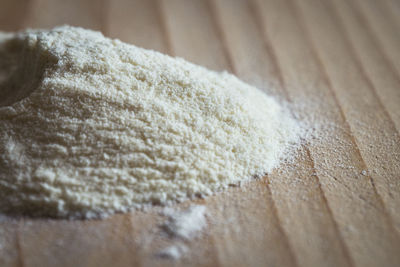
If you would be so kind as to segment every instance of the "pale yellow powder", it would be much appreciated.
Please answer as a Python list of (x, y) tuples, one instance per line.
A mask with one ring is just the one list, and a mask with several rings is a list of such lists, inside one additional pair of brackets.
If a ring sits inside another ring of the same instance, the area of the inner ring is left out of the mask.
[(96, 217), (149, 204), (166, 204), (212, 193), (235, 183), (269, 172), (277, 165), (289, 145), (298, 142), (300, 131), (298, 124), (274, 99), (227, 73), (217, 73), (179, 59), (106, 38), (96, 31), (64, 26), (49, 30), (31, 30), (6, 36), (0, 44), (0, 62), (9, 62), (0, 65), (0, 142), (0, 210), (9, 213), (62, 217)]

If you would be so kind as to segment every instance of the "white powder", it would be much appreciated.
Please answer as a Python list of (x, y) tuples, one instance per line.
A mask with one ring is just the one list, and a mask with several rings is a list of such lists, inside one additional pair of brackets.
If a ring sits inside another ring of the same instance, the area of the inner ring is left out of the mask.
[(163, 249), (156, 254), (157, 257), (170, 259), (175, 260), (177, 260), (181, 258), (183, 254), (187, 252), (187, 248), (183, 245), (172, 245)]
[(161, 258), (165, 258), (175, 260), (180, 259), (184, 254), (188, 252), (188, 249), (183, 242), (188, 241), (198, 236), (205, 227), (207, 223), (206, 218), (206, 207), (201, 205), (193, 205), (188, 208), (182, 211), (167, 207), (162, 210), (161, 215), (165, 216), (169, 219), (160, 227), (173, 239), (173, 244), (164, 248), (159, 251), (156, 255)]
[(290, 145), (299, 141), (300, 126), (274, 99), (227, 73), (217, 73), (179, 59), (106, 38), (97, 32), (66, 26), (48, 30), (32, 30), (3, 36), (0, 45), (0, 137), (0, 210), (7, 213), (62, 217), (95, 217), (150, 204), (167, 204), (215, 192), (228, 186), (268, 172), (276, 167)]
[(170, 235), (184, 239), (188, 240), (194, 238), (206, 225), (206, 220), (205, 216), (206, 208), (205, 206), (194, 205), (183, 211), (177, 211), (173, 209), (169, 208), (164, 208), (163, 214), (169, 218), (167, 222), (162, 226)]

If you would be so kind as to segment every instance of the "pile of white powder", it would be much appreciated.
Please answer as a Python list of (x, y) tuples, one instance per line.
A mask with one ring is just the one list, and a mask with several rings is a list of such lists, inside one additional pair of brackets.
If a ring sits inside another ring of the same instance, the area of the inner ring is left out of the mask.
[(152, 204), (167, 204), (213, 193), (230, 185), (271, 171), (285, 155), (289, 146), (297, 142), (301, 131), (297, 122), (274, 99), (227, 73), (217, 73), (185, 61), (104, 37), (101, 33), (74, 27), (63, 26), (49, 30), (32, 30), (0, 36), (0, 211), (13, 214), (27, 214), (35, 216), (72, 217), (95, 217)]

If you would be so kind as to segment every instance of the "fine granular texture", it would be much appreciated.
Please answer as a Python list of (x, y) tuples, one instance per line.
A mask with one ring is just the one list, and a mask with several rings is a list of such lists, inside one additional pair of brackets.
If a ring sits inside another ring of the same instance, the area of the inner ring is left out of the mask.
[(270, 171), (278, 164), (290, 145), (298, 142), (301, 130), (297, 122), (271, 97), (227, 73), (217, 73), (185, 61), (104, 37), (101, 33), (74, 27), (65, 26), (47, 30), (30, 30), (13, 34), (1, 35), (0, 54), (0, 210), (5, 213), (60, 217), (95, 217), (152, 204), (166, 204), (216, 192), (230, 185)]

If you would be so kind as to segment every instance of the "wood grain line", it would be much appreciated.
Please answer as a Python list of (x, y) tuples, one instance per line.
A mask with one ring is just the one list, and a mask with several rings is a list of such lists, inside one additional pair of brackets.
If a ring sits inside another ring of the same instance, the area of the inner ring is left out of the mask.
[(103, 35), (108, 36), (109, 36), (110, 32), (109, 16), (110, 6), (110, 1), (113, 1), (111, 0), (102, 0), (101, 3), (102, 11), (101, 9), (102, 16), (101, 23), (101, 27), (100, 27), (103, 34)]
[(386, 13), (388, 18), (393, 26), (394, 24), (400, 34), (400, 26), (399, 21), (400, 23), (399, 14), (394, 13), (394, 9), (390, 8), (393, 3), (392, 1), (385, 0), (380, 2), (382, 2), (382, 5), (379, 7), (383, 8), (383, 12)]
[(399, 82), (400, 82), (400, 75), (397, 71), (392, 61), (390, 61), (388, 55), (382, 45), (372, 28), (370, 21), (367, 19), (365, 14), (361, 11), (359, 6), (355, 6), (357, 1), (348, 1), (348, 3), (351, 9), (352, 9), (352, 13), (354, 14), (356, 19), (360, 21), (364, 26), (372, 40), (374, 45), (381, 54), (392, 73), (393, 73)]
[[(349, 266), (355, 266), (355, 264), (351, 256), (350, 255), (349, 249), (346, 244), (345, 245), (344, 239), (339, 229), (338, 223), (337, 222), (334, 217), (332, 210), (328, 202), (324, 191), (321, 184), (320, 178), (318, 175), (314, 175), (317, 182), (319, 191), (320, 191), (323, 201), (326, 206), (329, 216), (331, 219), (335, 229), (335, 231), (338, 235), (338, 239), (339, 241), (347, 261), (349, 264)], [(312, 170), (316, 173), (317, 173), (314, 160), (308, 147), (307, 146), (305, 150), (307, 154), (307, 155), (311, 160), (312, 158), (311, 162)]]
[[(322, 76), (326, 82), (329, 89), (332, 93), (335, 102), (338, 107), (341, 116), (344, 122), (344, 127), (349, 133), (350, 138), (353, 145), (356, 153), (359, 158), (364, 169), (367, 169), (367, 165), (362, 155), (355, 138), (353, 134), (350, 126), (345, 115), (342, 107), (338, 99), (336, 92), (333, 87), (332, 82), (329, 76), (326, 68), (320, 56), (312, 39), (302, 13), (297, 5), (294, 0), (289, 0), (288, 2), (292, 7), (295, 15), (300, 27), (304, 33), (304, 35), (311, 49), (311, 52), (316, 60), (317, 63), (320, 67)], [(373, 188), (375, 194), (380, 202), (383, 213), (389, 223), (389, 225), (392, 229), (397, 237), (399, 237), (399, 235), (393, 224), (392, 219), (387, 210), (385, 204), (384, 206), (382, 198), (378, 192), (371, 176), (372, 175), (367, 175), (368, 178)]]
[(18, 258), (18, 262), (17, 262), (19, 267), (24, 267), (25, 265), (23, 253), (21, 245), (20, 227), (21, 222), (18, 222), (16, 232), (16, 245)]
[(25, 28), (29, 27), (29, 22), (30, 22), (34, 11), (34, 7), (37, 5), (40, 0), (29, 0), (28, 2), (27, 0), (27, 5), (26, 12), (25, 16), (21, 16), (20, 19), (21, 22), (20, 23), (19, 27), (21, 28)]
[[(134, 225), (132, 217), (130, 214), (126, 214), (124, 217), (123, 222), (127, 225), (127, 229), (129, 229), (129, 233), (126, 234), (133, 238), (134, 236), (134, 228), (133, 230)], [(137, 257), (138, 252), (136, 249), (135, 253), (137, 254), (133, 257), (133, 260), (134, 266), (142, 266), (141, 261), (140, 263), (140, 258)]]
[[(16, 238), (16, 244), (17, 256), (18, 258), (17, 263), (19, 267), (25, 267), (25, 259), (21, 244), (21, 225), (24, 221), (18, 221), (17, 223), (17, 227), (15, 232)], [(18, 27), (23, 28), (29, 27), (28, 26), (28, 24), (31, 18), (33, 13), (34, 7), (37, 3), (38, 0), (30, 0), (25, 4), (27, 5), (26, 10), (25, 16), (20, 16), (20, 21), (21, 21)]]
[[(338, 11), (335, 5), (333, 5), (330, 1), (326, 1), (329, 6), (329, 11), (335, 23), (343, 33), (343, 39), (346, 44), (349, 48), (350, 53), (353, 55), (353, 60), (355, 61), (356, 65), (371, 91), (378, 102), (378, 105), (382, 108), (383, 112), (387, 117), (390, 125), (399, 136), (399, 132), (392, 118), (383, 103), (377, 92), (377, 90), (374, 85), (370, 78), (366, 72), (359, 55), (356, 50), (353, 44), (349, 38), (349, 34), (348, 31), (342, 22), (339, 16)], [(400, 83), (399, 76), (396, 76)], [(386, 58), (385, 56), (385, 61), (387, 61)], [(353, 10), (354, 12), (354, 7)]]
[[(224, 48), (228, 60), (228, 64), (229, 64), (234, 74), (237, 75), (237, 72), (233, 62), (230, 50), (228, 46), (226, 37), (219, 20), (215, 5), (214, 6), (213, 0), (208, 0), (208, 4), (210, 9), (212, 19), (213, 19), (216, 28), (219, 34), (221, 42)], [(272, 193), (270, 188), (268, 179), (267, 178), (266, 185), (268, 193), (271, 197), (271, 204), (273, 215), (276, 219), (278, 223), (277, 224), (277, 228), (280, 233), (284, 238), (284, 242), (288, 249), (288, 253), (294, 264), (294, 266), (299, 266), (298, 260), (295, 255), (294, 251), (287, 235), (282, 226), (281, 220), (278, 214), (276, 206), (272, 197)]]
[(255, 23), (259, 29), (260, 32), (265, 45), (265, 48), (270, 57), (279, 83), (283, 93), (285, 97), (289, 102), (290, 100), (289, 94), (286, 89), (286, 85), (283, 76), (281, 68), (278, 63), (277, 56), (270, 42), (263, 25), (261, 15), (258, 11), (257, 13), (256, 3), (252, 0), (247, 2), (249, 7), (250, 12), (254, 15), (253, 16)]
[[(292, 102), (284, 80), (281, 68), (279, 65), (276, 54), (272, 46), (268, 36), (261, 21), (261, 15), (257, 11), (256, 4), (253, 0), (249, 2), (249, 6), (257, 25), (260, 29), (261, 34), (265, 44), (266, 49), (272, 59), (272, 63), (275, 69), (283, 92), (286, 98), (290, 102)], [(331, 219), (335, 229), (334, 231), (338, 234), (338, 238), (343, 251), (346, 258), (350, 266), (355, 266), (353, 261), (350, 255), (349, 250), (345, 243), (333, 214), (321, 185), (320, 179), (318, 175), (315, 176), (322, 199), (327, 209), (330, 219)], [(307, 155), (311, 160), (312, 170), (316, 173), (315, 163), (314, 159), (311, 155), (310, 151), (307, 146), (305, 149)]]
[[(237, 72), (233, 62), (230, 50), (227, 44), (226, 38), (220, 22), (218, 18), (218, 13), (216, 12), (216, 8), (212, 0), (208, 0), (208, 5), (210, 9), (211, 16), (214, 21), (215, 26), (219, 34), (227, 58), (229, 66), (231, 67), (233, 73), (237, 76)], [(275, 203), (272, 197), (272, 193), (269, 185), (268, 178), (266, 184), (267, 189), (272, 201), (271, 205), (274, 217), (276, 217), (278, 230), (284, 238), (289, 251), (288, 252), (293, 261), (295, 266), (299, 266), (298, 261), (294, 253), (294, 251), (290, 243), (287, 235), (282, 227)]]
[(171, 35), (168, 29), (165, 14), (165, 9), (163, 6), (163, 2), (165, 1), (159, 0), (155, 0), (156, 2), (157, 11), (160, 17), (161, 27), (161, 29), (166, 46), (166, 51), (169, 55), (174, 56), (175, 54), (175, 52), (173, 48), (171, 37)]
[(330, 2), (335, 7), (337, 15), (346, 27), (348, 40), (353, 43), (353, 46), (359, 56), (359, 59), (362, 63), (375, 88), (377, 93), (381, 99), (382, 104), (384, 105), (397, 129), (400, 133), (400, 109), (398, 109), (398, 104), (400, 100), (400, 79), (390, 61), (382, 51), (380, 48), (374, 35), (371, 34), (371, 29), (367, 27), (356, 9), (348, 3), (350, 1), (340, 0)]
[(268, 176), (265, 177), (266, 182), (265, 182), (268, 194), (271, 196), (271, 205), (273, 216), (276, 218), (277, 222), (277, 228), (279, 232), (284, 238), (285, 239), (284, 243), (286, 244), (288, 251), (287, 251), (289, 256), (294, 264), (294, 266), (300, 266), (291, 244), (290, 245), (289, 239), (287, 235), (282, 226), (282, 223), (280, 217), (279, 217), (276, 205), (273, 199), (269, 181)]
[[(387, 1), (382, 1), (382, 3), (387, 12), (390, 14), (391, 18), (391, 19), (400, 30), (400, 18), (396, 12), (396, 11), (400, 11), (400, 7), (399, 3), (400, 3), (398, 0), (385, 0)], [(393, 2), (396, 1), (397, 1), (397, 3)]]
[(226, 57), (228, 65), (233, 74), (237, 74), (237, 68), (236, 68), (228, 46), (226, 37), (225, 32), (224, 32), (218, 17), (218, 13), (216, 10), (216, 8), (213, 0), (209, 0), (205, 2), (207, 2), (207, 6), (209, 10), (212, 19), (214, 23), (214, 26), (217, 32), (222, 45), (224, 49), (223, 50), (224, 56)]
[(361, 153), (358, 147), (354, 136), (352, 133), (351, 128), (347, 120), (343, 110), (341, 106), (336, 93), (334, 89), (325, 66), (317, 51), (313, 41), (309, 33), (308, 27), (307, 27), (303, 16), (297, 5), (294, 0), (288, 0), (289, 5), (291, 5), (297, 20), (299, 23), (300, 27), (304, 33), (307, 42), (311, 48), (311, 52), (316, 60), (317, 63), (320, 67), (321, 72), (323, 77), (327, 84), (329, 89), (331, 92), (335, 103), (339, 110), (341, 118), (343, 119), (345, 125), (344, 126), (345, 131), (350, 135), (351, 141), (355, 148), (358, 154), (362, 160), (362, 165), (365, 170), (366, 168), (366, 164), (364, 160), (361, 156)]
[[(397, 46), (400, 42), (398, 29), (398, 25), (394, 21), (390, 19), (390, 13), (389, 16), (389, 21), (385, 21), (390, 23), (385, 23), (385, 25), (376, 22), (376, 17), (375, 20), (375, 24), (378, 29), (373, 27), (374, 22), (370, 22), (375, 19), (371, 17), (371, 14), (367, 15), (369, 11), (365, 10), (369, 8), (364, 5), (368, 5), (367, 1), (363, 1), (366, 3), (363, 3), (357, 0), (349, 1), (350, 2), (356, 2), (352, 5), (354, 5), (356, 10), (360, 10), (360, 14), (364, 19), (365, 25), (369, 28), (375, 37), (376, 34), (378, 42), (381, 44), (381, 49), (386, 55), (389, 60), (390, 56), (390, 53), (394, 53), (394, 51), (398, 52), (398, 47), (394, 47), (393, 41), (394, 43), (395, 41)], [(390, 62), (392, 63), (397, 74), (400, 75), (400, 65), (396, 64), (399, 57), (396, 57), (396, 55), (392, 55), (397, 58)], [(389, 41), (385, 36), (385, 39), (386, 40), (382, 40), (382, 34), (379, 39), (379, 33), (387, 30), (391, 31), (391, 33), (385, 35), (387, 36), (391, 36)], [(375, 8), (381, 8), (381, 6), (379, 5), (374, 8), (374, 14), (378, 14), (379, 17), (379, 11)], [(396, 34), (398, 40), (391, 38), (393, 34)], [(396, 26), (397, 30), (392, 28), (392, 24)], [(380, 14), (382, 16), (386, 19), (387, 16), (384, 16), (384, 14)]]

